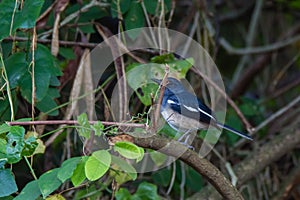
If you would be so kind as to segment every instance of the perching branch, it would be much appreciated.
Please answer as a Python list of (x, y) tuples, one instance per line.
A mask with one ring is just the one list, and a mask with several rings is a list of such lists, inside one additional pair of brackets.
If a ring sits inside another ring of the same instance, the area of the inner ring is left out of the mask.
[[(149, 148), (155, 150), (160, 150), (160, 152), (170, 156), (178, 157), (181, 152), (185, 152), (178, 158), (193, 168), (210, 182), (215, 188), (223, 197), (225, 199), (232, 199), (236, 200), (243, 199), (242, 195), (238, 191), (222, 173), (222, 172), (206, 159), (201, 157), (195, 152), (187, 148), (187, 147), (176, 141), (163, 138), (159, 136), (154, 136), (147, 138), (135, 138), (135, 144), (141, 147), (145, 148)], [(169, 148), (162, 148), (167, 146)]]

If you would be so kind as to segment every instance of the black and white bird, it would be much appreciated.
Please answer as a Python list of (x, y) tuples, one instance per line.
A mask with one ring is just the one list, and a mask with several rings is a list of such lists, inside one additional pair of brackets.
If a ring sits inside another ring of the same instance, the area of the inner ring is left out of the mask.
[[(164, 92), (160, 111), (163, 117), (172, 128), (177, 131), (182, 131), (189, 132), (195, 130), (208, 129), (210, 124), (215, 127), (220, 129), (225, 129), (233, 133), (249, 140), (253, 140), (252, 137), (233, 128), (219, 122), (218, 121), (213, 113), (210, 108), (203, 103), (194, 95), (185, 89), (185, 88), (180, 81), (172, 77), (168, 77)], [(158, 84), (161, 84), (162, 80), (156, 79), (151, 79)]]

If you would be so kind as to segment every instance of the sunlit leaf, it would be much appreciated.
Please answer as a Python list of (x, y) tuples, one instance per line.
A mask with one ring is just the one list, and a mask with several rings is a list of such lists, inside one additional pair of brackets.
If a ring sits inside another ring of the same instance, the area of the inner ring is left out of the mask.
[(85, 156), (81, 158), (81, 160), (76, 167), (76, 169), (75, 169), (71, 178), (71, 180), (72, 182), (75, 187), (79, 185), (86, 179), (85, 172), (85, 164), (89, 157)]
[(109, 152), (105, 150), (101, 150), (94, 152), (88, 159), (85, 164), (85, 173), (87, 178), (91, 181), (97, 180), (98, 179), (102, 177), (108, 170), (110, 166), (111, 162), (111, 156)]
[(130, 142), (122, 141), (120, 142), (116, 142), (114, 146), (114, 150), (120, 153), (120, 155), (124, 156), (125, 158), (132, 159), (140, 159), (143, 155), (143, 151), (140, 150), (141, 148), (134, 144)]

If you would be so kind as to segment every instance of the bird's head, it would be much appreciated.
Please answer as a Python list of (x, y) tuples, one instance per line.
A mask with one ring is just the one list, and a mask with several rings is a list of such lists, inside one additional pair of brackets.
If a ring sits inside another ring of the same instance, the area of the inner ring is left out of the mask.
[[(178, 80), (172, 77), (168, 77), (167, 79), (166, 86), (165, 84), (166, 89), (172, 91), (170, 92), (177, 94), (175, 93), (179, 93), (185, 91), (185, 89), (181, 82)], [(162, 81), (161, 79), (157, 79), (153, 78), (152, 81), (153, 81), (160, 85)]]

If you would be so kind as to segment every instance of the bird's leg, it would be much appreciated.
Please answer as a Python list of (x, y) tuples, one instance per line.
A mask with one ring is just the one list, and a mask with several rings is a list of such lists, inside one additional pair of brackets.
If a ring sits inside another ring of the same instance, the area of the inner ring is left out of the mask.
[[(190, 135), (190, 132), (194, 129), (190, 129), (187, 131), (181, 136), (180, 137), (177, 141), (188, 147), (189, 149), (194, 150), (195, 148), (187, 143), (189, 139)], [(185, 139), (182, 143), (181, 141), (184, 137)]]

